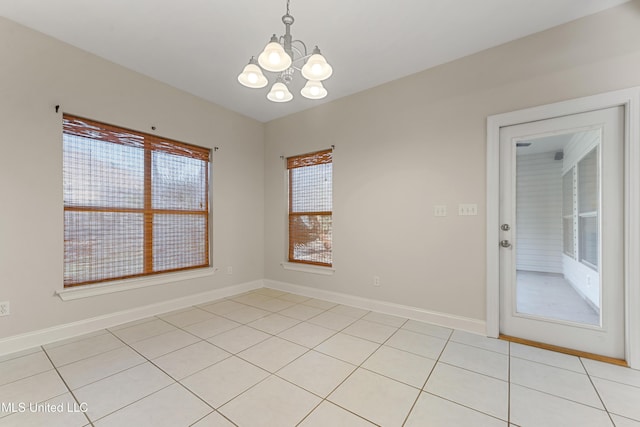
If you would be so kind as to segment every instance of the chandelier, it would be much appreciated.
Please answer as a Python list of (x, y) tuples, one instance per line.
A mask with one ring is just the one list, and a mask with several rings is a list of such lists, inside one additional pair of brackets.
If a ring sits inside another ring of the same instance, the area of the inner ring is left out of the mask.
[(333, 70), (316, 45), (311, 54), (308, 53), (306, 45), (301, 40), (293, 40), (290, 30), (291, 26), (294, 22), (294, 18), (290, 15), (289, 6), (290, 0), (287, 0), (286, 13), (282, 18), (285, 28), (285, 35), (278, 37), (274, 34), (256, 61), (255, 57), (251, 57), (249, 63), (238, 76), (238, 81), (243, 85), (250, 88), (263, 88), (268, 84), (268, 80), (263, 73), (263, 70), (278, 74), (275, 82), (267, 95), (268, 99), (274, 102), (287, 102), (294, 98), (287, 86), (292, 82), (296, 70), (300, 72), (307, 81), (300, 94), (309, 99), (322, 99), (328, 94), (322, 82), (331, 76)]

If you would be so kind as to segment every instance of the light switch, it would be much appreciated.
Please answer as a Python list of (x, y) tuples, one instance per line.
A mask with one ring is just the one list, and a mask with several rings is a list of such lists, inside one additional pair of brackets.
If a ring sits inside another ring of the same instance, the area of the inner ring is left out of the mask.
[(477, 215), (477, 204), (459, 204), (459, 210), (458, 215), (461, 216), (473, 216)]
[(439, 217), (443, 217), (447, 215), (447, 209), (446, 205), (435, 205), (434, 208), (434, 216)]

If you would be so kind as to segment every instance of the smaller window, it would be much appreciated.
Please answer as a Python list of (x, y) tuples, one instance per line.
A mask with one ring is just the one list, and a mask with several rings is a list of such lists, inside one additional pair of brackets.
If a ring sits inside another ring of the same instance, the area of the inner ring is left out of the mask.
[(288, 258), (289, 262), (295, 262), (326, 266), (332, 266), (332, 150), (327, 150), (288, 158), (287, 164), (289, 183), (289, 243)]
[(580, 235), (580, 258), (581, 262), (596, 270), (598, 267), (598, 218), (596, 213), (592, 216), (581, 216), (579, 221)]
[(598, 155), (598, 150), (596, 147), (578, 162), (578, 224), (579, 258), (582, 263), (598, 271), (599, 226), (598, 211), (600, 194), (599, 190)]
[(563, 250), (565, 255), (575, 259), (575, 232), (574, 215), (575, 207), (574, 202), (575, 198), (574, 189), (575, 191), (574, 176), (575, 168), (571, 168), (563, 177), (563, 207), (562, 211), (563, 219)]

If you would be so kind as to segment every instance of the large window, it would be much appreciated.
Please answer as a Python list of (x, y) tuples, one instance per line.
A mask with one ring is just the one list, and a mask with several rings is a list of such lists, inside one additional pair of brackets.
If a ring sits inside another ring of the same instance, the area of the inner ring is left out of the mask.
[(64, 114), (63, 121), (64, 238), (64, 286), (68, 287), (105, 281), (209, 266), (209, 192), (208, 187), (210, 150)]
[(287, 158), (287, 164), (289, 183), (289, 245), (288, 258), (290, 262), (294, 262), (328, 266), (332, 266), (332, 150), (323, 151)]

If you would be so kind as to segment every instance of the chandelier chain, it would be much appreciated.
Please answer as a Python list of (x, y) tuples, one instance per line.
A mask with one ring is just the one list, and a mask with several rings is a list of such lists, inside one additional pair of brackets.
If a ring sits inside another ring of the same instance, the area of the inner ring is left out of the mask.
[(287, 0), (286, 13), (288, 16), (290, 13), (290, 0)]

